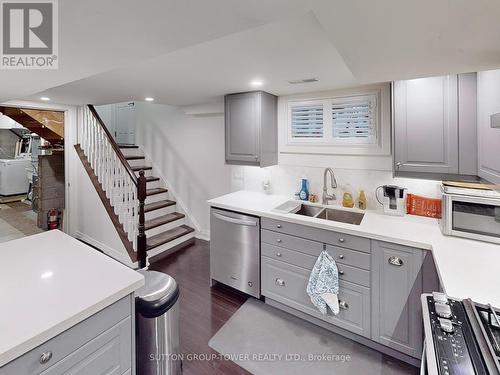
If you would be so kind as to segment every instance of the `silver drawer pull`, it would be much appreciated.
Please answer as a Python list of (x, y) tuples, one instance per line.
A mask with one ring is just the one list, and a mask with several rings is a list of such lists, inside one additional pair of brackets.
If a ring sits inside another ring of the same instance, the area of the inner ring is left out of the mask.
[(344, 271), (342, 270), (340, 270), (338, 271), (339, 275), (344, 275)]
[(340, 254), (339, 257), (339, 259), (343, 259), (346, 257), (342, 254)]
[(278, 257), (282, 257), (282, 255), (279, 251), (278, 253), (276, 253), (277, 258)]
[(283, 279), (277, 278), (276, 277), (275, 283), (279, 286), (283, 286), (285, 285), (285, 281)]
[(279, 239), (276, 239), (277, 244), (278, 243), (281, 243), (282, 241), (282, 240), (278, 238)]
[(388, 263), (395, 266), (402, 266), (403, 264), (403, 260), (401, 258), (393, 256), (392, 256), (388, 259)]
[(277, 224), (276, 226), (278, 229), (283, 227), (282, 226), (281, 224)]
[(348, 309), (349, 307), (348, 303), (345, 301), (339, 301), (339, 307), (342, 309)]
[(45, 364), (49, 362), (53, 355), (51, 351), (47, 351), (47, 352), (42, 353), (40, 357), (39, 361), (41, 364)]
[(341, 243), (344, 243), (345, 242), (345, 238), (341, 238), (343, 237), (339, 238), (339, 240), (337, 240)]

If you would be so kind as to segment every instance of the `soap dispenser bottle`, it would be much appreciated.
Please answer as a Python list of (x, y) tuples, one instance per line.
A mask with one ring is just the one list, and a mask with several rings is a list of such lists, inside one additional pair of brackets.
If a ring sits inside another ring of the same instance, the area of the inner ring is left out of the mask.
[(309, 199), (308, 182), (307, 178), (304, 175), (301, 180), (301, 188), (299, 192), (299, 196), (301, 200), (307, 201)]

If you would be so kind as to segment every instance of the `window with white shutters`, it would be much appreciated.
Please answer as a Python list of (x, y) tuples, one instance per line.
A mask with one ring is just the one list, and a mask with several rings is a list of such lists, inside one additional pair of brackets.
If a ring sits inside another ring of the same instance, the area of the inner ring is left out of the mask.
[(291, 107), (291, 137), (294, 139), (322, 139), (324, 136), (324, 129), (323, 106), (322, 102), (317, 104), (302, 105), (298, 104)]
[(364, 95), (360, 96), (339, 97), (333, 98), (289, 103), (289, 116), (288, 137), (290, 144), (307, 144), (330, 145), (355, 144), (361, 145), (377, 143), (377, 120), (378, 116), (376, 99), (376, 95)]

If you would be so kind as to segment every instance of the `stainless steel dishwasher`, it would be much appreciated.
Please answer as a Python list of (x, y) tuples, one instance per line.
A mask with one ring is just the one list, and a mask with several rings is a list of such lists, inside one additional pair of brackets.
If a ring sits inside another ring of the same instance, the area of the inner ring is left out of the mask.
[(212, 281), (217, 281), (232, 287), (257, 298), (260, 298), (260, 218), (224, 210), (211, 208), (210, 271)]

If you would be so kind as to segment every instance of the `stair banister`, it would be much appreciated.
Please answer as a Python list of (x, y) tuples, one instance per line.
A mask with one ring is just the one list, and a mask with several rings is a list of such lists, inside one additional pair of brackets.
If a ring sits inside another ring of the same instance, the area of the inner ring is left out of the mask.
[(106, 196), (100, 199), (107, 200), (112, 207), (110, 215), (113, 221), (121, 224), (123, 235), (120, 236), (132, 260), (138, 262), (139, 268), (146, 267), (147, 247), (145, 229), (145, 215), (144, 208), (146, 197), (146, 179), (144, 170), (139, 171), (138, 178), (127, 161), (121, 150), (95, 109), (93, 105), (88, 105), (83, 111), (83, 121), (79, 135), (79, 146), (74, 146), (84, 154)]

